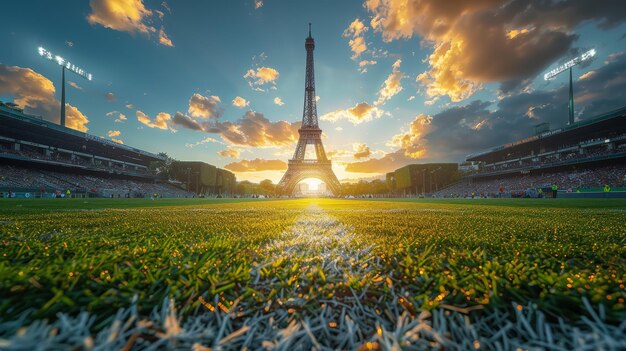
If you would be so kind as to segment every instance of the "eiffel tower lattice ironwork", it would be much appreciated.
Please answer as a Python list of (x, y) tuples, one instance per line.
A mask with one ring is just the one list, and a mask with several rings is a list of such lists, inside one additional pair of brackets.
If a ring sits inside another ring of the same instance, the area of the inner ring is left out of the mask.
[[(314, 62), (313, 53), (315, 46), (315, 42), (311, 35), (311, 24), (309, 24), (309, 36), (305, 39), (306, 59), (306, 73), (304, 107), (302, 123), (299, 133), (299, 140), (293, 158), (289, 161), (287, 170), (277, 187), (285, 194), (292, 194), (297, 184), (305, 178), (315, 178), (324, 182), (326, 186), (334, 195), (338, 195), (341, 186), (337, 178), (332, 169), (332, 163), (327, 157), (322, 142), (321, 137), (322, 131), (319, 127), (316, 105), (315, 83), (314, 76)], [(309, 144), (313, 146), (315, 151), (316, 159), (305, 159), (306, 149)]]

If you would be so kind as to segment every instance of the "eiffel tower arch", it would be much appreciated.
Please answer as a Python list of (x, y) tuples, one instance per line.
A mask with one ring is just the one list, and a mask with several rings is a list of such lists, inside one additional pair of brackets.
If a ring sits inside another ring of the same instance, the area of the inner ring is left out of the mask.
[[(309, 36), (305, 39), (306, 59), (306, 72), (305, 87), (304, 108), (301, 128), (299, 130), (299, 140), (293, 158), (288, 161), (288, 168), (278, 185), (279, 190), (285, 194), (292, 194), (297, 184), (305, 178), (315, 178), (324, 182), (329, 190), (335, 195), (339, 195), (341, 186), (337, 178), (332, 169), (332, 162), (327, 158), (321, 138), (322, 131), (319, 127), (317, 114), (314, 73), (314, 62), (313, 53), (315, 46), (315, 42), (311, 35), (311, 25), (309, 22)], [(315, 151), (316, 159), (305, 159), (307, 146), (312, 146)]]

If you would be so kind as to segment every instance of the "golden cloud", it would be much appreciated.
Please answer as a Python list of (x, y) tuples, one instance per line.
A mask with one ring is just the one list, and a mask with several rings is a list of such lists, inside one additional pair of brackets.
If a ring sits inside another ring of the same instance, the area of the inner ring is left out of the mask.
[(432, 117), (428, 115), (420, 114), (412, 121), (409, 127), (410, 131), (394, 135), (391, 140), (387, 145), (398, 147), (403, 152), (405, 156), (413, 159), (422, 158), (425, 154), (426, 150), (425, 143), (422, 139), (430, 130), (432, 121)]
[[(15, 103), (24, 108), (26, 112), (42, 116), (46, 119), (59, 124), (60, 116), (60, 107), (61, 103), (54, 97), (55, 91), (53, 83), (45, 77), (29, 68), (25, 68), (0, 64), (0, 95), (8, 95), (12, 96)], [(84, 132), (89, 131), (86, 125), (90, 122), (85, 115), (75, 107), (66, 103), (66, 127)]]
[(88, 16), (87, 19), (90, 24), (99, 24), (103, 26), (114, 30), (130, 32), (139, 32), (147, 34), (156, 31), (156, 29), (146, 24), (146, 19), (152, 15), (152, 11), (145, 7), (142, 0), (90, 0), (91, 12)]
[(236, 96), (232, 101), (232, 105), (239, 108), (244, 108), (248, 106), (250, 102), (246, 100), (246, 99), (239, 96)]
[(228, 147), (228, 148), (218, 151), (218, 155), (225, 157), (237, 159), (240, 157), (241, 151), (241, 150), (234, 148), (232, 148)]
[(177, 112), (172, 119), (172, 126), (179, 126), (194, 130), (218, 134), (231, 145), (259, 147), (279, 147), (293, 144), (299, 137), (298, 130), (300, 126), (301, 122), (293, 123), (283, 121), (271, 122), (261, 113), (252, 111), (248, 111), (237, 122), (220, 122), (216, 120), (206, 121), (199, 121), (181, 113)]
[(89, 131), (86, 125), (89, 122), (88, 118), (75, 107), (67, 103), (66, 104), (66, 127), (83, 132)]
[(121, 132), (118, 130), (109, 130), (107, 133), (107, 134), (109, 137), (113, 137), (121, 135)]
[[(150, 25), (151, 19), (154, 15), (153, 11), (146, 8), (142, 0), (90, 0), (91, 13), (87, 17), (88, 22), (93, 25), (98, 24), (110, 29), (132, 33), (138, 32), (144, 34), (149, 35), (157, 32), (156, 28)], [(166, 46), (173, 46), (172, 42), (167, 35), (162, 27), (158, 32), (159, 38), (159, 43)], [(154, 11), (162, 21), (163, 13), (159, 11)]]
[(404, 74), (399, 70), (400, 68), (401, 61), (399, 58), (392, 66), (392, 72), (386, 79), (378, 93), (378, 98), (374, 105), (378, 106), (382, 105), (387, 101), (394, 96), (403, 90), (403, 88), (400, 81), (404, 78)]
[(112, 111), (105, 114), (108, 118), (109, 117), (117, 114), (118, 116), (115, 120), (114, 122), (121, 122), (127, 120), (127, 116), (118, 111)]
[(405, 156), (403, 149), (386, 154), (380, 158), (372, 158), (365, 161), (355, 162), (346, 164), (345, 171), (352, 173), (371, 173), (382, 174), (393, 171), (396, 169), (411, 163), (413, 160)]
[(377, 61), (373, 60), (363, 60), (359, 62), (359, 71), (360, 73), (364, 73), (367, 72), (367, 66), (372, 65), (376, 65), (377, 63)]
[(274, 83), (278, 79), (280, 74), (276, 69), (268, 67), (260, 67), (255, 70), (253, 69), (249, 69), (244, 76), (244, 78), (249, 79), (251, 84), (259, 85), (263, 85), (269, 83)]
[(220, 98), (217, 96), (212, 96), (206, 97), (197, 93), (194, 93), (189, 100), (189, 104), (188, 111), (193, 117), (210, 118), (216, 118), (222, 115), (222, 111), (218, 104), (221, 102)]
[(123, 145), (124, 143), (122, 140), (114, 138), (111, 138), (112, 141), (116, 143), (121, 144)]
[(366, 25), (364, 25), (358, 18), (353, 21), (343, 33), (343, 37), (351, 38), (349, 41), (349, 45), (353, 53), (352, 59), (354, 60), (358, 58), (361, 54), (367, 50), (367, 45), (366, 45), (364, 37), (361, 35), (369, 29)]
[(174, 47), (172, 40), (171, 40), (165, 32), (162, 26), (159, 31), (159, 43), (166, 46), (170, 47)]
[(205, 144), (210, 143), (220, 143), (219, 141), (211, 137), (207, 137), (195, 143), (186, 143), (185, 146), (189, 148), (192, 148), (196, 146)]
[(468, 98), (481, 88), (483, 83), (499, 82), (514, 86), (532, 77), (567, 51), (577, 36), (570, 31), (574, 26), (586, 19), (610, 18), (600, 10), (583, 14), (569, 2), (529, 3), (521, 10), (519, 1), (480, 0), (450, 3), (446, 1), (426, 0), (367, 0), (364, 6), (374, 15), (371, 24), (375, 31), (382, 33), (383, 40), (387, 42), (416, 35), (435, 48), (428, 58), (429, 69), (418, 76), (416, 81), (426, 86), (426, 94), (430, 97), (448, 95), (453, 102)]
[(274, 104), (275, 104), (279, 106), (283, 106), (284, 104), (284, 103), (280, 97), (275, 97), (274, 100)]
[(164, 130), (168, 129), (168, 123), (171, 119), (171, 115), (164, 112), (160, 112), (155, 118), (152, 122), (151, 118), (141, 111), (137, 109), (136, 114), (137, 120), (143, 124), (151, 128), (156, 128)]
[(365, 102), (361, 102), (354, 106), (354, 107), (342, 110), (338, 110), (327, 113), (321, 116), (320, 119), (325, 121), (336, 122), (342, 120), (347, 120), (355, 125), (358, 124), (382, 117), (386, 112)]
[(300, 126), (300, 122), (296, 123), (292, 123), (285, 121), (270, 122), (263, 114), (257, 112), (249, 111), (236, 123), (229, 122), (217, 123), (208, 131), (218, 133), (227, 141), (234, 145), (260, 147), (272, 147), (290, 145), (297, 141), (299, 137), (298, 130)]
[(360, 159), (369, 157), (372, 153), (369, 147), (365, 144), (360, 143), (362, 144), (354, 144), (353, 147), (354, 151), (353, 157), (356, 159)]
[(231, 171), (236, 172), (249, 172), (272, 171), (282, 171), (287, 169), (287, 165), (284, 161), (280, 160), (267, 160), (258, 158), (253, 160), (243, 160), (225, 165), (224, 168)]

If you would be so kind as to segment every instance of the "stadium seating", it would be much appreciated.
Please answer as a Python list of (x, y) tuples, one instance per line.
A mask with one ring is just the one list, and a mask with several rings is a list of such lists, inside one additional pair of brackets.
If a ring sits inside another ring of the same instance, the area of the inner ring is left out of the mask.
[(156, 193), (161, 197), (193, 197), (194, 194), (169, 183), (157, 183), (146, 180), (134, 180), (118, 178), (108, 178), (104, 176), (86, 175), (39, 170), (6, 165), (0, 165), (0, 188), (11, 190), (26, 189), (40, 193), (53, 193), (57, 191), (64, 192), (68, 189), (74, 194), (81, 194), (92, 196), (121, 198), (126, 197), (149, 197)]
[(571, 171), (544, 172), (536, 174), (517, 174), (488, 179), (482, 178), (475, 179), (467, 177), (456, 183), (435, 193), (434, 197), (471, 197), (472, 192), (477, 197), (499, 197), (501, 187), (505, 197), (525, 192), (529, 189), (547, 188), (556, 183), (560, 190), (572, 192), (593, 188), (601, 188), (605, 185), (609, 185), (612, 189), (620, 187), (626, 187), (626, 165), (620, 165), (597, 168), (587, 168)]

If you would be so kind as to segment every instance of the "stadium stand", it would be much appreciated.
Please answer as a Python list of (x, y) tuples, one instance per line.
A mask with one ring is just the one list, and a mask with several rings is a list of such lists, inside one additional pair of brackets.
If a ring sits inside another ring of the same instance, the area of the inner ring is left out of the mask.
[(433, 194), (436, 197), (478, 197), (536, 197), (548, 194), (554, 184), (562, 194), (573, 197), (583, 197), (574, 194), (588, 194), (595, 193), (604, 197), (626, 196), (626, 107), (596, 117), (584, 120), (556, 130), (544, 130), (533, 136), (467, 157), (466, 163), (478, 165), (459, 181)]
[(16, 105), (9, 103), (0, 103), (0, 197), (64, 197), (68, 195), (74, 197), (153, 197), (155, 194), (160, 197), (192, 197), (197, 194), (188, 190), (180, 181), (171, 181), (150, 171), (155, 163), (164, 163), (167, 157), (154, 154), (82, 132), (70, 129), (25, 113)]

